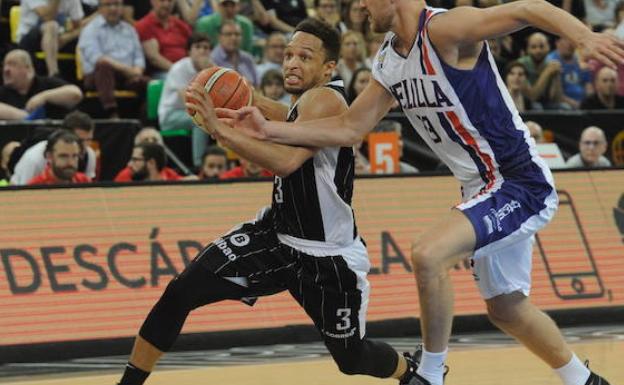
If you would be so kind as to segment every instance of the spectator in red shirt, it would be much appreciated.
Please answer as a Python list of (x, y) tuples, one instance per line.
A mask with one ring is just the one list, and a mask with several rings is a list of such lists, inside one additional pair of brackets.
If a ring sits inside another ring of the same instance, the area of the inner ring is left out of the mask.
[(182, 178), (173, 170), (165, 167), (167, 160), (165, 151), (162, 145), (154, 143), (142, 143), (135, 146), (127, 168), (121, 171), (114, 180), (117, 182), (143, 181), (172, 181), (179, 180)]
[(192, 31), (191, 27), (186, 23), (177, 17), (172, 15), (172, 11), (175, 1), (173, 0), (151, 0), (152, 8), (151, 12), (135, 23), (135, 27), (138, 33), (147, 61), (153, 67), (152, 76), (165, 78), (164, 77), (169, 68), (177, 61), (187, 56), (187, 43)]
[(221, 174), (218, 178), (222, 179), (249, 178), (270, 177), (274, 176), (270, 172), (262, 168), (258, 165), (240, 157), (240, 166), (233, 168), (230, 170)]
[(48, 163), (48, 165), (43, 172), (29, 181), (28, 185), (45, 185), (60, 184), (87, 183), (92, 182), (90, 178), (84, 174), (78, 171), (78, 164), (80, 156), (80, 139), (72, 132), (65, 130), (58, 130), (51, 135), (48, 140), (45, 152)]

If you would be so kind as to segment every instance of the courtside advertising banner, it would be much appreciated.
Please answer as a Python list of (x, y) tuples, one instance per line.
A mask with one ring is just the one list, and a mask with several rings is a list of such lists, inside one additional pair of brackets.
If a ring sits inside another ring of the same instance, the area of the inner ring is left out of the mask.
[[(151, 308), (171, 279), (182, 271), (204, 245), (217, 239), (238, 223), (253, 218), (258, 208), (270, 203), (271, 182), (240, 183), (13, 190), (0, 190), (0, 346), (116, 338), (134, 336)], [(536, 236), (533, 258), (532, 301), (544, 310), (624, 306), (624, 170), (585, 172), (564, 172), (555, 174), (561, 205), (553, 222)], [(372, 321), (419, 316), (418, 298), (410, 262), (411, 241), (424, 230), (444, 217), (459, 200), (459, 186), (450, 176), (356, 179), (354, 205), (358, 227), (368, 246), (372, 266), (369, 277), (372, 286), (368, 317)], [(312, 323), (287, 292), (270, 297), (261, 298), (253, 308), (233, 300), (205, 307), (192, 312), (182, 332), (190, 333), (259, 328)], [(484, 314), (485, 310), (467, 262), (456, 265), (451, 271), (455, 292), (455, 312), (459, 315)]]

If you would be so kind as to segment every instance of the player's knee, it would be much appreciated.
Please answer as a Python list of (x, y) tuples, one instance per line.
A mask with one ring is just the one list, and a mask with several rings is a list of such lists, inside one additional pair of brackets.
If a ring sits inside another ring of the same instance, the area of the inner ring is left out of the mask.
[(520, 298), (511, 298), (507, 295), (502, 295), (490, 300), (486, 301), (487, 307), (488, 317), (493, 324), (503, 329), (507, 329), (512, 328), (522, 322), (522, 303), (524, 300)]
[(439, 261), (436, 259), (434, 251), (432, 247), (421, 241), (418, 241), (413, 244), (411, 258), (413, 267), (417, 276), (422, 280), (431, 279), (438, 276), (441, 272), (442, 267)]
[(326, 345), (338, 367), (340, 371), (344, 374), (350, 375), (363, 374), (365, 369), (363, 363), (360, 344), (355, 345), (350, 343), (346, 349), (343, 343), (343, 345), (338, 344), (326, 343)]

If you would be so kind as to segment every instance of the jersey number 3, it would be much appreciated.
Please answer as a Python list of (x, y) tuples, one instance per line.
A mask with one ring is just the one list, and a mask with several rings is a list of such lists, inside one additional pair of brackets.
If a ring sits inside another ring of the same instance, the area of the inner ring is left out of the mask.
[(274, 191), (274, 198), (276, 203), (283, 203), (282, 179), (283, 178), (275, 176)]

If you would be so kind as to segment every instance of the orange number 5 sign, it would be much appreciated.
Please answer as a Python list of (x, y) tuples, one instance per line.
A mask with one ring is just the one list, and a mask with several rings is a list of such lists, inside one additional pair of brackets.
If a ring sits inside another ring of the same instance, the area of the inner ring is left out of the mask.
[(385, 174), (398, 173), (400, 169), (398, 145), (398, 134), (395, 132), (379, 132), (369, 134), (368, 139), (369, 157), (371, 173), (376, 174)]

